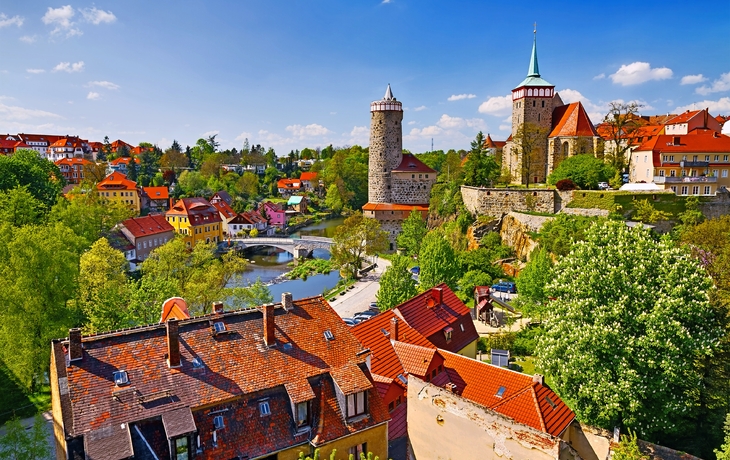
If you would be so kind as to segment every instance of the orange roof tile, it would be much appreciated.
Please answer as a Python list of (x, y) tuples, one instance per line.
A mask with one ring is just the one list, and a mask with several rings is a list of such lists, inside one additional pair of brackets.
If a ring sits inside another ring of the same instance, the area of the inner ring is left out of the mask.
[(397, 167), (392, 170), (392, 172), (408, 172), (431, 173), (436, 173), (436, 171), (428, 166), (420, 160), (411, 154), (403, 154), (401, 162)]
[(54, 163), (59, 166), (64, 165), (68, 165), (70, 166), (75, 164), (78, 165), (89, 165), (94, 163), (90, 161), (83, 158), (64, 158), (62, 159), (56, 160)]
[(553, 110), (553, 126), (549, 137), (568, 136), (568, 137), (581, 136), (599, 136), (580, 101), (569, 104), (558, 107)]
[(173, 226), (166, 220), (164, 215), (158, 214), (141, 217), (131, 218), (124, 221), (120, 224), (124, 227), (136, 238), (170, 232), (174, 232)]
[(132, 157), (120, 157), (110, 161), (111, 166), (112, 165), (116, 165), (123, 164), (127, 165), (131, 162), (133, 161), (135, 163), (139, 164), (139, 159)]
[(143, 190), (151, 200), (165, 200), (169, 199), (169, 191), (168, 187), (162, 186), (154, 186), (152, 187), (143, 187)]
[(312, 181), (316, 180), (318, 176), (318, 172), (302, 172), (300, 178), (301, 181)]
[(236, 217), (237, 213), (229, 206), (227, 202), (222, 200), (211, 203), (218, 211), (222, 218), (223, 218), (227, 221)]
[(668, 120), (665, 124), (668, 125), (676, 124), (680, 123), (684, 123), (690, 120), (705, 110), (699, 110), (691, 111), (687, 110), (687, 111)]
[(419, 376), (425, 376), (436, 352), (435, 348), (426, 347), (395, 341), (393, 347), (404, 369), (407, 373)]
[(174, 216), (186, 216), (192, 226), (220, 222), (222, 222), (219, 212), (212, 204), (203, 198), (198, 197), (192, 198), (183, 198), (177, 201), (166, 214)]
[(137, 186), (136, 182), (130, 180), (123, 174), (119, 172), (113, 172), (104, 179), (97, 184), (96, 187), (99, 190), (111, 189), (118, 190), (120, 189), (125, 190), (137, 190)]
[(280, 179), (277, 183), (277, 187), (279, 188), (286, 189), (297, 190), (301, 188), (301, 180), (297, 179)]

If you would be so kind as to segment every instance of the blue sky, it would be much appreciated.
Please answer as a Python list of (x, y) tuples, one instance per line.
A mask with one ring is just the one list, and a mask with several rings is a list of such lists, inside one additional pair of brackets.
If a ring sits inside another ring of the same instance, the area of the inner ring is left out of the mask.
[(509, 134), (510, 90), (526, 76), (533, 35), (533, 21), (538, 23), (538, 55), (542, 77), (553, 84), (566, 102), (581, 100), (595, 124), (600, 121), (610, 100), (636, 100), (645, 104), (644, 115), (710, 107), (711, 113), (730, 115), (730, 1), (692, 5), (676, 1), (608, 2), (531, 2), (391, 0), (109, 1), (61, 3), (0, 0), (0, 40), (4, 51), (0, 66), (0, 134), (21, 132), (77, 135), (96, 141), (120, 138), (130, 143), (153, 142), (166, 149), (174, 139), (191, 146), (199, 138), (216, 132), (223, 148), (241, 147), (244, 137), (284, 154), (296, 149), (369, 143), (369, 102), (382, 98), (388, 82), (404, 105), (404, 148), (418, 152), (434, 149), (467, 148), (479, 129), (501, 140)]

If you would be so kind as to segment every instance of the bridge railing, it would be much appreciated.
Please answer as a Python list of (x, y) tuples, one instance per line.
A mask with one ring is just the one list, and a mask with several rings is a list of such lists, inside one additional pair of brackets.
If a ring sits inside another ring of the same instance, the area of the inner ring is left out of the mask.
[(332, 238), (323, 237), (311, 236), (303, 236), (298, 239), (305, 241), (310, 240), (308, 241), (313, 241), (327, 243), (331, 243), (333, 242)]

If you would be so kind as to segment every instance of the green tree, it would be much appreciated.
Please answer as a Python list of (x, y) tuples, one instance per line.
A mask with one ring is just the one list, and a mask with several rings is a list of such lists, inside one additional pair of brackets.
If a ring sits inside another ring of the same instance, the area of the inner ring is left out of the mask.
[(252, 228), (249, 233), (249, 236), (252, 238), (256, 238), (259, 236), (259, 232), (257, 228)]
[(243, 173), (243, 174), (237, 182), (236, 184), (240, 191), (240, 194), (247, 198), (256, 198), (259, 194), (259, 181), (257, 176), (253, 173), (248, 171)]
[(406, 256), (394, 255), (391, 260), (391, 264), (385, 271), (381, 277), (380, 282), (380, 286), (376, 296), (378, 306), (381, 311), (386, 311), (408, 300), (418, 294), (415, 282), (409, 270), (409, 260)]
[(344, 208), (345, 200), (343, 200), (342, 195), (340, 188), (337, 183), (333, 183), (328, 187), (325, 199), (325, 206), (331, 210), (334, 214), (340, 214)]
[(498, 178), (500, 174), (500, 166), (492, 155), (471, 152), (468, 156), (463, 168), (464, 178), (464, 185), (482, 187), (491, 187)]
[(43, 202), (37, 199), (28, 191), (27, 186), (21, 186), (5, 191), (0, 191), (0, 222), (5, 222), (15, 227), (20, 227), (25, 225), (41, 223), (47, 210)]
[(15, 460), (46, 460), (51, 458), (51, 450), (48, 441), (46, 423), (41, 414), (36, 414), (32, 427), (28, 431), (24, 428), (19, 419), (16, 418), (9, 421), (5, 424), (5, 433), (0, 439), (0, 459)]
[(420, 270), (420, 288), (423, 290), (428, 289), (441, 283), (446, 283), (452, 290), (456, 290), (460, 274), (460, 267), (454, 250), (440, 230), (432, 230), (425, 237), (419, 254)]
[(630, 148), (634, 139), (638, 134), (638, 128), (641, 126), (638, 112), (642, 105), (635, 102), (630, 102), (626, 103), (619, 101), (614, 101), (609, 103), (609, 109), (603, 120), (604, 128), (604, 138), (607, 138), (608, 145), (605, 152), (605, 158), (617, 171), (628, 171), (630, 167), (631, 155), (627, 155), (627, 152)]
[(20, 149), (11, 156), (0, 155), (0, 191), (6, 191), (25, 186), (32, 195), (49, 209), (55, 204), (61, 191), (66, 184), (64, 179), (57, 165), (45, 159), (40, 158), (36, 151), (28, 149)]
[(698, 406), (703, 376), (696, 364), (715, 353), (724, 331), (715, 311), (710, 306), (708, 295), (713, 282), (685, 249), (675, 247), (669, 239), (655, 240), (650, 230), (638, 227), (631, 230), (620, 222), (608, 221), (588, 229), (585, 241), (576, 243), (571, 253), (561, 260), (554, 271), (554, 280), (547, 288), (547, 294), (555, 299), (551, 302), (544, 333), (538, 344), (536, 365), (551, 377), (551, 385), (584, 422), (606, 428), (618, 426), (633, 428), (645, 439), (651, 440), (660, 434), (669, 435), (691, 428)]
[(398, 248), (402, 248), (407, 256), (417, 256), (423, 240), (428, 230), (427, 229), (426, 221), (424, 220), (421, 212), (414, 210), (413, 209), (409, 215), (403, 223), (401, 232), (397, 237)]
[(126, 319), (130, 326), (151, 324), (159, 322), (161, 317), (161, 307), (165, 300), (179, 295), (178, 287), (174, 280), (169, 279), (165, 280), (152, 276), (143, 276), (138, 280), (129, 279), (128, 283), (129, 303), (126, 309)]
[(465, 273), (458, 282), (459, 288), (459, 298), (463, 301), (467, 301), (468, 299), (473, 297), (475, 287), (480, 286), (491, 286), (493, 279), (490, 274), (480, 270), (470, 270)]
[(636, 432), (632, 432), (629, 428), (629, 435), (622, 435), (619, 444), (612, 448), (612, 453), (611, 460), (650, 460), (650, 457), (642, 453), (639, 447)]
[(578, 216), (560, 213), (553, 219), (546, 221), (538, 234), (538, 241), (541, 247), (558, 256), (566, 256), (570, 251), (575, 243), (584, 239), (586, 231), (595, 223), (603, 222), (606, 219), (583, 216)]
[(477, 154), (482, 154), (484, 145), (486, 139), (482, 131), (479, 131), (476, 136), (475, 139), (471, 142), (470, 146), (471, 148), (470, 153)]
[(136, 158), (132, 158), (127, 165), (127, 178), (134, 182), (138, 182), (139, 171), (140, 169)]
[(186, 170), (181, 173), (178, 179), (178, 185), (184, 195), (190, 197), (208, 195), (210, 191), (207, 187), (206, 179), (197, 171)]
[(704, 216), (699, 208), (699, 197), (695, 196), (688, 196), (685, 200), (685, 211), (679, 214), (678, 218), (681, 224), (676, 226), (675, 229), (676, 234), (681, 235), (683, 232), (688, 231), (704, 221)]
[(362, 268), (366, 255), (371, 255), (386, 250), (388, 246), (388, 240), (387, 233), (381, 229), (379, 222), (374, 219), (366, 218), (360, 213), (355, 213), (344, 221), (335, 231), (331, 248), (332, 259), (335, 264), (345, 270), (353, 278), (357, 278), (358, 271)]
[(717, 460), (730, 460), (730, 414), (728, 414), (725, 421), (724, 428), (724, 435), (725, 433), (724, 441), (720, 449), (715, 449), (714, 452), (716, 456)]
[(648, 199), (638, 199), (634, 201), (634, 212), (633, 216), (636, 220), (647, 223), (654, 223), (660, 220), (666, 220), (670, 218), (670, 214), (656, 209)]
[(543, 248), (537, 248), (531, 253), (529, 261), (523, 270), (521, 270), (516, 280), (517, 289), (519, 293), (518, 302), (526, 314), (534, 318), (541, 319), (546, 312), (546, 305), (548, 298), (545, 292), (545, 287), (553, 279), (553, 262), (552, 258), (547, 250)]
[(564, 159), (554, 170), (548, 177), (547, 184), (554, 185), (559, 181), (565, 179), (570, 179), (582, 189), (598, 189), (598, 182), (607, 182), (615, 176), (617, 170), (612, 166), (605, 163), (591, 154), (579, 154)]
[(129, 269), (127, 261), (123, 253), (111, 247), (106, 238), (102, 237), (92, 244), (91, 248), (80, 257), (79, 292), (78, 302), (87, 319), (84, 329), (88, 333), (99, 333), (131, 326), (127, 312), (127, 307), (129, 303), (129, 289), (126, 273)]
[[(273, 296), (269, 288), (259, 278), (254, 282), (242, 287), (237, 287), (232, 289), (231, 302), (234, 308), (245, 308), (258, 306), (273, 302)], [(240, 275), (238, 275), (236, 285), (243, 285), (242, 280)]]

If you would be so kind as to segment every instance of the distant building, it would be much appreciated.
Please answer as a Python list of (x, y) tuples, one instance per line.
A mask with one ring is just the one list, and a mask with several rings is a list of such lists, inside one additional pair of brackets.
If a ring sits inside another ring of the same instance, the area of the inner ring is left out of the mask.
[(94, 163), (81, 157), (76, 157), (74, 158), (65, 158), (55, 161), (65, 179), (68, 184), (80, 184), (85, 178), (85, 169)]
[(291, 196), (287, 202), (287, 206), (294, 211), (301, 213), (307, 213), (307, 200), (305, 196)]
[(300, 180), (303, 187), (305, 191), (313, 191), (319, 188), (318, 172), (303, 172), (300, 176)]
[(68, 338), (52, 341), (50, 379), (57, 458), (121, 460), (126, 459), (227, 459), (236, 458), (298, 460), (300, 453), (310, 455), (316, 448), (325, 459), (336, 449), (338, 458), (370, 452), (383, 459), (389, 458), (387, 431), (390, 418), (369, 371), (370, 351), (364, 348), (322, 296), (295, 300), (285, 293), (280, 304), (269, 304), (253, 309), (224, 312), (221, 304), (215, 304), (213, 314), (187, 318), (184, 299), (167, 299), (162, 316), (164, 323), (82, 337), (80, 329), (70, 329)]
[(0, 154), (5, 155), (11, 155), (15, 153), (18, 149), (30, 149), (32, 148), (21, 140), (17, 140), (14, 136), (5, 136), (5, 138), (0, 138)]
[(119, 203), (134, 209), (139, 215), (141, 208), (141, 194), (136, 182), (130, 180), (123, 174), (119, 172), (113, 172), (96, 185), (97, 193), (106, 201)]
[(212, 196), (210, 200), (211, 204), (214, 204), (223, 200), (226, 204), (231, 205), (233, 204), (233, 199), (229, 193), (226, 191), (222, 190), (217, 192)]
[(110, 161), (108, 165), (108, 171), (115, 172), (120, 172), (123, 174), (128, 174), (129, 167), (129, 163), (132, 162), (136, 163), (139, 168), (139, 159), (132, 157), (120, 157)]
[(135, 263), (139, 263), (147, 259), (149, 255), (153, 250), (174, 238), (175, 234), (174, 229), (166, 220), (164, 215), (158, 214), (143, 217), (131, 218), (124, 221), (119, 224), (119, 229), (121, 232), (134, 247), (136, 252), (136, 258)]
[(182, 235), (187, 246), (191, 248), (200, 242), (208, 243), (212, 242), (217, 243), (223, 241), (223, 223), (217, 209), (203, 198), (182, 198), (176, 202), (166, 214), (166, 219), (174, 228), (176, 233)]
[(298, 193), (302, 188), (302, 181), (298, 179), (281, 179), (277, 182), (277, 186), (279, 194), (283, 196), (289, 196), (294, 193)]
[(143, 187), (143, 199), (144, 203), (143, 207), (146, 207), (152, 213), (158, 213), (167, 211), (170, 207), (169, 189), (165, 186), (152, 186), (148, 187)]
[(263, 212), (268, 220), (268, 224), (273, 227), (285, 228), (287, 224), (287, 220), (286, 211), (282, 207), (277, 204), (270, 201), (262, 203)]
[[(237, 227), (238, 223), (231, 224), (234, 219), (235, 221), (238, 215), (229, 205), (226, 201), (220, 199), (211, 203), (218, 211), (219, 214), (222, 221), (223, 229), (223, 236), (235, 236), (239, 231)], [(236, 225), (236, 230), (232, 229), (232, 225)]]

